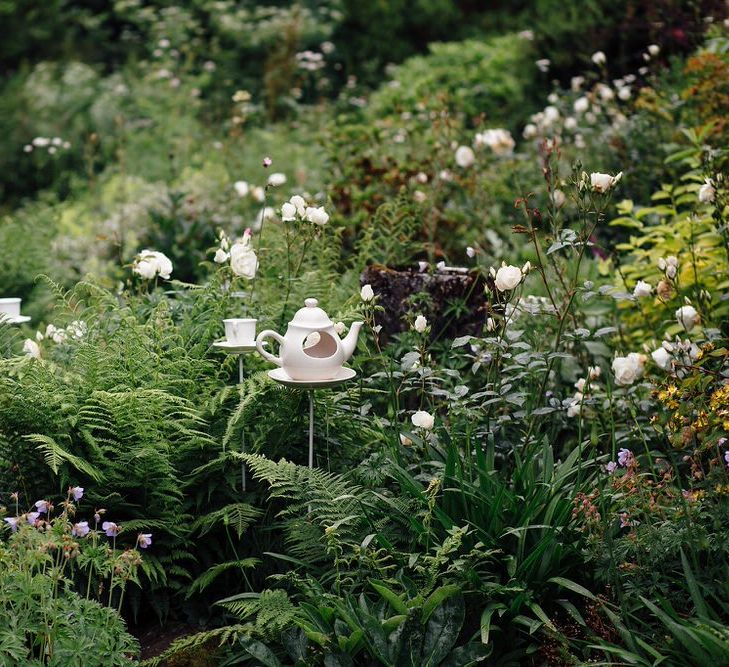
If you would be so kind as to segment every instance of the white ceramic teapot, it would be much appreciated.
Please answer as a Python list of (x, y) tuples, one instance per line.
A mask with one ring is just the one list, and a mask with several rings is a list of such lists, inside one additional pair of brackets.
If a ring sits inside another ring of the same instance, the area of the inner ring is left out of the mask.
[[(305, 381), (322, 381), (334, 379), (340, 372), (344, 363), (353, 354), (363, 322), (353, 323), (347, 336), (341, 341), (335, 330), (333, 324), (324, 310), (318, 307), (318, 301), (313, 298), (305, 299), (305, 307), (298, 310), (288, 326), (285, 337), (272, 330), (263, 330), (256, 338), (257, 349), (264, 358), (280, 366), (291, 379)], [(276, 339), (280, 345), (279, 357), (275, 356), (263, 348), (263, 342), (268, 336)]]

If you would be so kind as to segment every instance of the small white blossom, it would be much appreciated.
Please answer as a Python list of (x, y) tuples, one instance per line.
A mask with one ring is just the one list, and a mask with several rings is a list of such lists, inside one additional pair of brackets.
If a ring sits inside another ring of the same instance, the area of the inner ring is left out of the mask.
[(27, 356), (38, 359), (41, 357), (41, 353), (39, 345), (34, 340), (30, 339), (25, 339), (23, 346), (23, 351), (25, 354)]
[(590, 176), (590, 182), (592, 190), (599, 193), (605, 193), (616, 186), (622, 177), (622, 172), (620, 172), (614, 176), (607, 174), (597, 172), (593, 172)]
[(254, 279), (258, 268), (258, 262), (256, 254), (251, 247), (248, 235), (245, 235), (243, 240), (235, 243), (230, 249), (230, 263), (232, 271), (235, 275), (249, 279)]
[(271, 173), (268, 179), (268, 184), (273, 187), (277, 187), (282, 185), (287, 182), (287, 178), (285, 174), (280, 172)]
[(670, 368), (671, 360), (671, 355), (664, 347), (660, 347), (652, 352), (651, 356), (654, 362), (663, 370), (667, 370)]
[(637, 353), (630, 353), (625, 357), (617, 357), (613, 360), (612, 367), (615, 378), (616, 384), (623, 386), (631, 385), (642, 376), (646, 359), (645, 355)]
[(228, 261), (229, 255), (223, 248), (218, 248), (213, 258), (215, 263), (222, 264)]
[(158, 276), (165, 279), (169, 279), (173, 269), (172, 264), (168, 257), (161, 252), (145, 249), (137, 255), (133, 267), (133, 272), (145, 279), (152, 279)]
[(424, 430), (431, 430), (434, 425), (434, 417), (429, 413), (423, 410), (419, 410), (412, 415), (411, 420), (414, 426), (418, 428), (422, 428)]
[(248, 195), (250, 191), (250, 185), (245, 181), (241, 181), (234, 182), (234, 188), (236, 192), (239, 197), (244, 197)]
[(455, 161), (458, 166), (465, 169), (473, 165), (475, 159), (475, 155), (472, 149), (468, 146), (462, 145), (457, 148), (455, 154)]
[(427, 319), (422, 315), (418, 315), (415, 320), (413, 326), (414, 330), (419, 333), (424, 333), (428, 326)]
[(591, 57), (592, 62), (596, 65), (599, 66), (605, 65), (607, 60), (605, 53), (601, 51), (596, 51)]
[(503, 292), (512, 290), (520, 284), (523, 276), (522, 271), (519, 267), (511, 265), (504, 265), (499, 268), (495, 275), (495, 283), (498, 290)]
[(699, 189), (698, 194), (698, 198), (701, 203), (712, 203), (715, 198), (716, 191), (712, 181), (708, 177)]
[(638, 298), (643, 297), (649, 297), (652, 293), (652, 286), (648, 283), (642, 280), (639, 280), (636, 285), (633, 291), (633, 295)]
[(324, 207), (307, 207), (304, 216), (307, 220), (313, 223), (321, 226), (326, 225), (329, 219), (329, 215), (325, 211)]
[(283, 221), (286, 222), (294, 221), (296, 219), (297, 209), (295, 205), (289, 202), (287, 202), (282, 205), (281, 210), (281, 216)]

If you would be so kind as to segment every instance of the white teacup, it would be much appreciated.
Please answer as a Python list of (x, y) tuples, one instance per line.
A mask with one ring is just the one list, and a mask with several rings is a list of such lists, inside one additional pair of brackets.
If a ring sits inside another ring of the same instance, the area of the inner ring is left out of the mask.
[(0, 319), (6, 316), (12, 319), (18, 318), (20, 316), (21, 298), (11, 297), (13, 298), (0, 298)]
[(233, 318), (223, 320), (225, 327), (226, 338), (228, 343), (232, 345), (255, 345), (257, 319), (251, 318)]

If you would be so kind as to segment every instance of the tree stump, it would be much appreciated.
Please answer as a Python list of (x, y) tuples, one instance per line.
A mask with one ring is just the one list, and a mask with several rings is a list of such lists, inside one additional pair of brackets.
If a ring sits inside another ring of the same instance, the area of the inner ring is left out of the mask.
[(386, 342), (390, 337), (409, 328), (414, 317), (421, 313), (427, 318), (431, 329), (431, 339), (452, 338), (469, 334), (477, 336), (481, 334), (489, 311), (489, 294), (494, 288), (492, 279), (476, 271), (469, 272), (465, 269), (448, 268), (434, 272), (420, 271), (415, 268), (396, 269), (380, 265), (370, 265), (361, 273), (360, 284), (370, 284), (378, 298), (377, 303), (385, 310), (376, 312), (376, 323), (382, 326), (381, 335)]

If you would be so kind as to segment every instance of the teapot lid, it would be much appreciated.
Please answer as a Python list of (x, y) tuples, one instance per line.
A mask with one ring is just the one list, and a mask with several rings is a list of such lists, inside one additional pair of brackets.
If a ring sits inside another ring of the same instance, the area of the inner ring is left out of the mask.
[(305, 307), (298, 310), (289, 324), (292, 325), (316, 329), (322, 329), (333, 325), (327, 314), (323, 309), (319, 308), (317, 299), (308, 297), (305, 301)]

